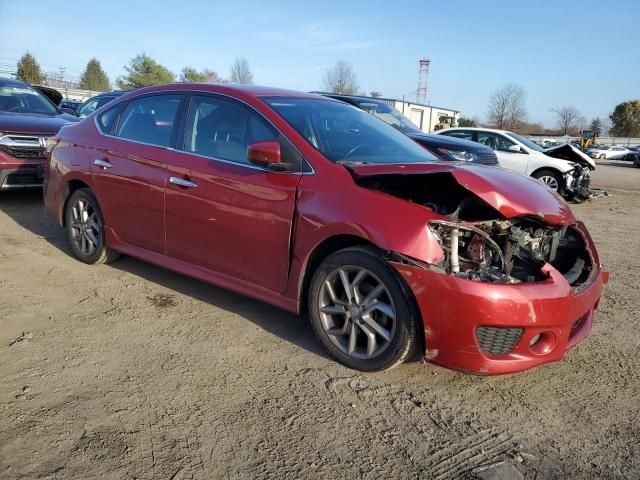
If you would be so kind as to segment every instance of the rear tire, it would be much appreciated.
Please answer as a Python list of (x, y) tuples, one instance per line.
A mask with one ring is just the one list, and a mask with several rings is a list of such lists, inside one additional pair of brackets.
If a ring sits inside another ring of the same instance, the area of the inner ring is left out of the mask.
[(389, 369), (405, 361), (412, 353), (418, 344), (417, 339), (418, 312), (410, 292), (401, 277), (388, 263), (381, 259), (380, 251), (370, 247), (353, 247), (336, 252), (325, 259), (316, 270), (311, 281), (308, 301), (311, 324), (318, 339), (337, 360), (349, 368), (369, 372)]
[(82, 262), (89, 264), (98, 264), (109, 263), (116, 260), (119, 256), (118, 252), (106, 246), (105, 241), (103, 216), (97, 200), (91, 191), (85, 187), (75, 191), (68, 200), (65, 211), (65, 223), (68, 239), (75, 257)]
[(560, 173), (556, 171), (548, 169), (544, 169), (534, 173), (532, 177), (538, 180), (549, 188), (553, 190), (562, 195), (564, 191), (563, 183), (563, 179)]

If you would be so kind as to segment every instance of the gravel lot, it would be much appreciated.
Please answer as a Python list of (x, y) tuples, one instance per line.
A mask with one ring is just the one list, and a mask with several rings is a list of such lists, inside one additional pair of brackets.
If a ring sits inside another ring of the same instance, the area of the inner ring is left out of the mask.
[(363, 375), (332, 362), (316, 343), (306, 320), (243, 297), (127, 257), (109, 266), (88, 267), (71, 258), (63, 232), (44, 215), (39, 193), (0, 193), (0, 477), (5, 479), (40, 478), (212, 479), (217, 478), (471, 478), (497, 475), (497, 469), (519, 470), (527, 478), (640, 478), (640, 294), (640, 171), (623, 162), (602, 161), (594, 175), (594, 184), (614, 195), (572, 207), (590, 229), (611, 275), (591, 336), (566, 356), (565, 361), (516, 375), (489, 378), (473, 377), (413, 361), (386, 373)]

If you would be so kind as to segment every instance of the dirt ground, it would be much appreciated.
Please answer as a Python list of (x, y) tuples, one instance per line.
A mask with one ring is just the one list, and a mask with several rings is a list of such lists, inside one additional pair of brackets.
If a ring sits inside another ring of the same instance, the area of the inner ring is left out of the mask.
[(522, 472), (526, 478), (640, 478), (640, 240), (640, 171), (626, 163), (609, 161), (600, 163), (593, 184), (613, 194), (572, 208), (587, 223), (611, 275), (591, 336), (558, 363), (515, 375), (485, 378), (470, 376), (415, 362), (378, 374), (361, 374), (334, 363), (315, 341), (307, 321), (264, 304), (129, 258), (107, 266), (89, 267), (71, 258), (64, 234), (43, 212), (39, 193), (0, 193), (0, 477), (4, 479), (62, 478), (66, 479), (369, 478), (470, 478), (490, 476), (496, 467)]

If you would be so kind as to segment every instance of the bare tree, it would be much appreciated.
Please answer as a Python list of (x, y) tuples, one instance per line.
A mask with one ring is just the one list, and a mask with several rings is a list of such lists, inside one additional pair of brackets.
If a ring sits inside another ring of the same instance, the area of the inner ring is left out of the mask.
[(585, 122), (584, 118), (576, 108), (572, 106), (566, 106), (562, 107), (557, 107), (550, 110), (557, 116), (558, 126), (564, 135), (567, 135), (571, 129), (575, 129), (581, 127)]
[(359, 87), (357, 80), (357, 76), (352, 66), (348, 63), (346, 61), (340, 60), (333, 66), (328, 68), (323, 75), (324, 89), (330, 92), (343, 94), (354, 95), (357, 93)]
[(490, 98), (487, 116), (490, 124), (497, 128), (510, 130), (517, 129), (520, 124), (526, 120), (528, 115), (525, 103), (526, 101), (526, 92), (523, 87), (513, 83), (508, 83), (492, 93)]
[(253, 75), (249, 66), (248, 60), (244, 57), (240, 57), (235, 59), (235, 60), (231, 67), (231, 72), (230, 81), (236, 83), (245, 84), (249, 84), (253, 83)]

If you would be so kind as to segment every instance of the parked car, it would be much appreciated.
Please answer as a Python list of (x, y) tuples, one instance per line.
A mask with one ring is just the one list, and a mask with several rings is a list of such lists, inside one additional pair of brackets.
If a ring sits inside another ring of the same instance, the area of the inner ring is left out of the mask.
[(80, 118), (84, 118), (88, 116), (101, 107), (106, 104), (126, 93), (125, 91), (115, 91), (111, 92), (107, 92), (99, 94), (88, 99), (78, 107), (76, 111), (76, 115)]
[(299, 313), (308, 312), (316, 336), (334, 357), (351, 368), (370, 371), (393, 367), (419, 348), (428, 361), (450, 368), (484, 375), (514, 372), (557, 360), (588, 335), (606, 277), (589, 233), (562, 199), (535, 180), (504, 170), (466, 163), (443, 163), (397, 130), (353, 106), (318, 95), (247, 85), (175, 84), (145, 88), (128, 93), (81, 122), (63, 129), (51, 143), (44, 193), (46, 209), (64, 226), (75, 258), (88, 264), (111, 262), (124, 253)]
[(399, 111), (382, 100), (378, 100), (369, 97), (353, 96), (320, 92), (313, 92), (351, 104), (377, 117), (402, 132), (421, 145), (441, 160), (446, 161), (459, 161), (498, 166), (497, 155), (489, 148), (473, 142), (424, 133), (405, 116)]
[(67, 109), (75, 113), (82, 104), (84, 102), (82, 102), (75, 100), (62, 100), (58, 106), (62, 109)]
[(487, 146), (496, 152), (500, 166), (535, 178), (551, 189), (566, 197), (575, 201), (583, 201), (589, 198), (590, 171), (595, 169), (595, 162), (581, 151), (568, 144), (546, 149), (527, 139), (515, 133), (503, 130), (483, 128), (451, 128), (436, 132), (438, 134), (478, 142)]
[(8, 78), (0, 78), (0, 190), (41, 187), (45, 160), (45, 140), (59, 131), (60, 127), (71, 122), (77, 122), (77, 118), (62, 112), (47, 98), (29, 84)]
[(626, 147), (618, 146), (597, 145), (597, 146), (587, 149), (586, 153), (592, 158), (603, 159), (624, 159), (633, 152)]

